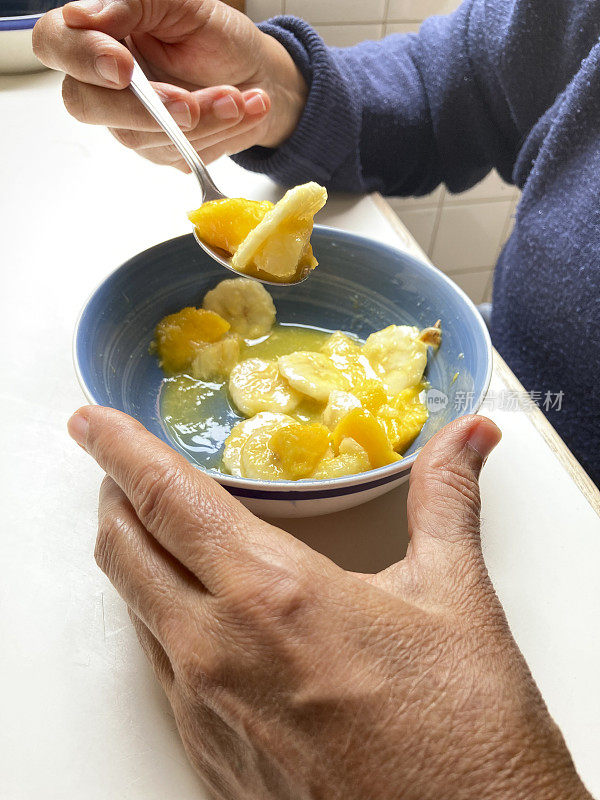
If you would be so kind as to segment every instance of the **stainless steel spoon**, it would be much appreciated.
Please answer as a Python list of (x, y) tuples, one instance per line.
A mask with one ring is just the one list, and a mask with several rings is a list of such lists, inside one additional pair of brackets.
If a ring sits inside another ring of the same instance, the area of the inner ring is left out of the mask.
[[(215, 185), (205, 165), (196, 151), (170, 114), (147, 78), (138, 62), (134, 59), (134, 65), (130, 87), (132, 91), (153, 117), (170, 139), (182, 156), (195, 176), (200, 186), (202, 203), (213, 200), (222, 199), (228, 199)], [(194, 229), (195, 240), (205, 252), (222, 266), (238, 275), (255, 279), (265, 284), (278, 286), (293, 285), (301, 282), (307, 278), (310, 270), (300, 275), (298, 280), (288, 283), (267, 280), (243, 273), (232, 266), (230, 257), (223, 249), (211, 247), (201, 240)]]

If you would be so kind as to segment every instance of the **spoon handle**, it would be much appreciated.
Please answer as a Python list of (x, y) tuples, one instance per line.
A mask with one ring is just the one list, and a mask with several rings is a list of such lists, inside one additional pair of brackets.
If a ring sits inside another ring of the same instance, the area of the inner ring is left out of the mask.
[(202, 201), (223, 198), (223, 194), (218, 190), (200, 157), (168, 111), (149, 81), (135, 58), (130, 88), (171, 140), (197, 178), (202, 190)]

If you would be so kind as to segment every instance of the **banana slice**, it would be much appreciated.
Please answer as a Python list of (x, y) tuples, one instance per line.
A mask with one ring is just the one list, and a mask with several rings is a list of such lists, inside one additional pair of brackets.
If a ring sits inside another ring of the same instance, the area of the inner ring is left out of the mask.
[(338, 330), (332, 334), (321, 348), (321, 351), (330, 357), (337, 356), (359, 355), (361, 348), (361, 344), (343, 332)]
[(323, 423), (332, 431), (341, 419), (350, 411), (354, 408), (360, 407), (361, 403), (359, 399), (354, 395), (350, 393), (337, 390), (333, 390), (330, 394), (327, 404), (323, 412)]
[(368, 460), (368, 455), (365, 449), (353, 438), (347, 437), (340, 442), (338, 449), (338, 453), (341, 455), (353, 455), (364, 456)]
[[(292, 188), (284, 196), (263, 218), (244, 240), (231, 258), (232, 267), (242, 272), (249, 272), (253, 267), (257, 267), (274, 279), (284, 281), (292, 279), (297, 272), (300, 261), (305, 256), (312, 257), (312, 252), (308, 253), (313, 224), (313, 217), (325, 203), (327, 199), (327, 193), (324, 187), (312, 182)], [(316, 267), (316, 261), (312, 258), (312, 263), (307, 263), (308, 268)]]
[(288, 355), (279, 357), (278, 362), (280, 372), (292, 388), (320, 402), (327, 402), (332, 391), (348, 391), (350, 387), (349, 381), (336, 367), (332, 360), (324, 354), (319, 352), (298, 351)]
[[(331, 479), (356, 474), (370, 470), (371, 466), (366, 452), (352, 440), (347, 440), (354, 444), (359, 449), (352, 452), (348, 451), (336, 456), (326, 456), (321, 462), (312, 477), (314, 479)], [(340, 446), (340, 451), (342, 446), (344, 442)]]
[(257, 338), (266, 334), (270, 331), (275, 321), (276, 312), (273, 300), (262, 284), (247, 278), (236, 278), (223, 281), (205, 295), (202, 307), (216, 312), (230, 324), (230, 330), (245, 338)]
[(427, 362), (427, 343), (420, 338), (420, 331), (417, 327), (392, 325), (384, 329), (370, 335), (363, 346), (362, 350), (382, 381), (388, 394), (395, 395), (410, 386), (417, 384), (421, 381)]
[(377, 374), (367, 357), (362, 351), (362, 345), (340, 331), (336, 331), (327, 341), (320, 351), (328, 355), (334, 364), (347, 378), (351, 387), (359, 387), (367, 380), (379, 379)]
[(226, 379), (235, 365), (240, 359), (240, 337), (235, 334), (227, 334), (222, 340), (203, 346), (199, 351), (191, 366), (191, 373), (194, 378), (207, 381)]
[(246, 416), (251, 416), (263, 411), (286, 413), (293, 411), (299, 404), (302, 398), (300, 393), (290, 386), (281, 374), (276, 361), (267, 361), (256, 358), (251, 358), (238, 363), (231, 371), (229, 382), (229, 390), (233, 401), (237, 408)]
[(268, 431), (270, 436), (276, 429), (297, 423), (293, 418), (285, 414), (265, 412), (261, 412), (250, 418), (237, 423), (226, 440), (222, 458), (223, 467), (231, 474), (238, 477), (242, 477), (241, 456), (243, 447), (250, 436), (259, 431)]
[(285, 479), (283, 466), (278, 461), (268, 445), (274, 430), (259, 430), (249, 436), (241, 450), (241, 473), (243, 477), (271, 481), (281, 480)]

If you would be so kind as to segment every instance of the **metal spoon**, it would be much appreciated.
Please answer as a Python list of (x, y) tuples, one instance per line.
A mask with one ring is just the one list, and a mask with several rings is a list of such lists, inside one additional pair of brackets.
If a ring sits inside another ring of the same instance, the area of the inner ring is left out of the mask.
[[(135, 58), (130, 87), (132, 91), (153, 117), (170, 139), (188, 165), (198, 181), (201, 191), (202, 203), (213, 200), (228, 199), (215, 185), (205, 165), (196, 151), (170, 114), (147, 78)], [(194, 229), (195, 240), (205, 252), (222, 266), (238, 275), (255, 279), (265, 284), (278, 286), (293, 285), (301, 282), (307, 278), (310, 270), (303, 272), (296, 280), (289, 283), (267, 280), (243, 273), (232, 266), (230, 256), (224, 251), (219, 248), (213, 248), (201, 240)]]

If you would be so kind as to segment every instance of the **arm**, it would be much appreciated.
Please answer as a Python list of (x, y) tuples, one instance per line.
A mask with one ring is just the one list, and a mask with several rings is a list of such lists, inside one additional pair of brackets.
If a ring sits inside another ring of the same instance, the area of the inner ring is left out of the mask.
[(315, 179), (335, 189), (359, 191), (374, 190), (398, 194), (426, 194), (443, 180), (451, 191), (461, 191), (475, 184), (495, 166), (505, 180), (511, 181), (519, 151), (536, 122), (556, 100), (599, 35), (592, 7), (581, 9), (574, 0), (466, 0), (452, 15), (427, 19), (418, 34), (392, 35), (379, 42), (368, 42), (346, 49), (328, 48), (307, 24), (285, 16), (260, 26), (287, 48), (310, 88), (305, 110), (294, 135), (277, 150), (253, 147), (236, 158), (245, 168), (266, 172), (285, 185)]

